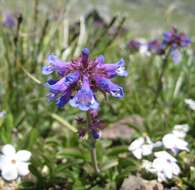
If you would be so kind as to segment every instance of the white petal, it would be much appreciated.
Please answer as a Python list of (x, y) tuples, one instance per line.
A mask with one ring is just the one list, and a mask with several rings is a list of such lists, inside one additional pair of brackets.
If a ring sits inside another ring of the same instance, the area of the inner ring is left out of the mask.
[(180, 125), (175, 125), (174, 128), (174, 130), (183, 131), (184, 132), (188, 132), (190, 127), (189, 126), (188, 124), (178, 124)]
[(179, 175), (180, 171), (180, 170), (179, 166), (175, 163), (173, 163), (172, 166), (172, 171), (174, 175)]
[(172, 162), (176, 162), (177, 160), (171, 155), (167, 152), (165, 151), (158, 151), (160, 152), (156, 152), (154, 153), (155, 157), (156, 157), (163, 160), (170, 160)]
[(28, 172), (30, 172), (28, 168), (29, 164), (30, 163), (21, 162), (17, 162), (16, 166), (17, 168), (18, 173), (20, 176), (24, 176), (28, 174), (30, 173)]
[(158, 181), (161, 182), (166, 181), (166, 177), (164, 173), (162, 172), (158, 172), (157, 175), (158, 177)]
[(6, 166), (2, 168), (2, 173), (1, 174), (4, 179), (8, 181), (14, 180), (18, 177), (18, 173), (16, 167), (12, 164), (7, 164)]
[(191, 99), (185, 99), (185, 103), (194, 111), (195, 111), (195, 101)]
[(9, 144), (5, 145), (2, 147), (2, 153), (7, 156), (14, 156), (16, 152), (15, 148), (13, 146)]
[(141, 147), (144, 143), (144, 138), (142, 137), (139, 138), (133, 141), (130, 145), (128, 149), (130, 150), (128, 151), (131, 151)]
[(150, 155), (152, 152), (153, 146), (151, 145), (143, 145), (142, 148), (142, 154), (145, 156)]
[(137, 149), (133, 151), (132, 150), (133, 155), (138, 159), (141, 159), (142, 157), (142, 150), (141, 149)]
[(186, 132), (182, 131), (174, 130), (172, 131), (173, 135), (174, 135), (179, 138), (185, 138), (186, 134)]
[(7, 164), (8, 160), (6, 156), (4, 155), (0, 155), (0, 169), (1, 171), (2, 167), (6, 166), (4, 165)]
[(17, 152), (16, 155), (16, 159), (20, 161), (28, 161), (29, 160), (31, 156), (31, 152), (25, 150), (21, 150)]
[(170, 179), (173, 177), (172, 166), (171, 164), (165, 164), (164, 173), (167, 178)]
[(176, 146), (175, 145), (176, 138), (173, 134), (169, 133), (170, 134), (165, 135), (162, 140), (163, 144), (166, 148), (170, 149)]

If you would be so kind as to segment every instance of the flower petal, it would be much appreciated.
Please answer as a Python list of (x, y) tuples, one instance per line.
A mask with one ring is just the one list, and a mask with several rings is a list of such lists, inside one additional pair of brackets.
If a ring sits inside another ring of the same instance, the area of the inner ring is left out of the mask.
[(2, 153), (7, 156), (14, 156), (16, 152), (15, 148), (10, 144), (6, 144), (8, 145), (4, 145), (2, 148)]
[(28, 168), (29, 164), (30, 163), (21, 162), (17, 162), (16, 166), (17, 168), (18, 173), (20, 176), (24, 176), (29, 174), (30, 172)]
[(4, 179), (8, 181), (11, 181), (17, 179), (18, 175), (18, 173), (16, 167), (12, 164), (6, 164), (2, 169), (2, 170), (1, 174)]
[(25, 162), (29, 160), (32, 154), (30, 154), (32, 153), (26, 150), (21, 150), (17, 152), (16, 155), (16, 160), (20, 161), (24, 161)]

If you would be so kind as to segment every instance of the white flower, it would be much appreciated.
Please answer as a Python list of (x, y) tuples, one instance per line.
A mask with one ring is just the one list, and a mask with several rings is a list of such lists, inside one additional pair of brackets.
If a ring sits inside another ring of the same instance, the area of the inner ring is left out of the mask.
[(185, 99), (185, 102), (189, 107), (190, 108), (194, 111), (195, 111), (195, 101), (191, 99)]
[(18, 176), (24, 176), (30, 173), (28, 168), (29, 162), (27, 162), (30, 158), (31, 157), (31, 153), (30, 152), (25, 150), (21, 150), (17, 152), (13, 146), (9, 144), (2, 146), (2, 154), (0, 154), (0, 168), (2, 177), (6, 180), (9, 181), (17, 179)]
[(1, 112), (0, 113), (0, 118), (2, 118), (7, 114), (5, 113), (7, 112), (3, 111)]
[(169, 149), (176, 154), (181, 150), (189, 151), (188, 150), (188, 142), (187, 142), (183, 139), (176, 136), (172, 133), (169, 133), (165, 135), (162, 140), (163, 144), (165, 148)]
[(165, 151), (158, 151), (160, 152), (156, 152), (155, 155), (156, 158), (154, 160), (152, 164), (152, 168), (157, 175), (158, 179), (158, 181), (162, 182), (163, 181), (167, 181), (165, 180), (170, 179), (174, 177), (175, 176), (179, 175), (180, 171), (180, 169), (178, 165), (177, 164), (177, 160), (175, 158)]
[(128, 148), (133, 154), (137, 159), (141, 159), (144, 156), (150, 155), (152, 152), (153, 148), (153, 144), (149, 137), (141, 137), (137, 139), (132, 142)]
[(148, 45), (144, 43), (143, 43), (140, 45), (139, 52), (142, 56), (150, 56), (151, 54), (148, 49)]
[(172, 133), (179, 138), (183, 138), (187, 135), (186, 134), (189, 130), (189, 125), (187, 124), (182, 124), (178, 125), (175, 125), (174, 129), (173, 129)]

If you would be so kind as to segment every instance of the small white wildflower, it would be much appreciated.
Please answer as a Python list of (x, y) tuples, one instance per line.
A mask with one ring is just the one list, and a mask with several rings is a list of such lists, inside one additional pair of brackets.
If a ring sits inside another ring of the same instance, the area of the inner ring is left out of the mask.
[(191, 99), (185, 99), (185, 103), (189, 106), (190, 110), (191, 108), (194, 112), (195, 110), (195, 101)]
[(165, 148), (169, 149), (176, 154), (181, 150), (189, 151), (187, 150), (189, 150), (188, 147), (188, 142), (187, 142), (183, 139), (176, 136), (172, 133), (169, 133), (165, 135), (162, 140), (163, 144)]
[(182, 124), (178, 125), (175, 125), (174, 129), (173, 129), (172, 133), (179, 138), (183, 138), (187, 135), (186, 134), (189, 130), (189, 125), (187, 124)]
[(7, 114), (5, 113), (7, 112), (3, 111), (1, 112), (0, 113), (0, 118), (2, 118)]
[(157, 175), (159, 183), (160, 182), (165, 181), (174, 177), (175, 176), (179, 175), (180, 171), (180, 169), (178, 165), (177, 164), (177, 160), (175, 158), (165, 151), (160, 151), (158, 152), (155, 153), (156, 160), (155, 158), (152, 164), (152, 167), (154, 171)]
[(13, 146), (9, 144), (2, 146), (2, 154), (0, 154), (0, 168), (2, 177), (6, 180), (9, 181), (17, 179), (18, 176), (24, 176), (30, 173), (28, 168), (29, 164), (29, 162), (28, 162), (31, 156), (31, 152), (30, 152), (26, 150), (21, 150), (17, 152)]
[(141, 137), (137, 139), (132, 142), (128, 148), (133, 154), (137, 159), (141, 159), (144, 156), (150, 155), (152, 152), (153, 148), (153, 144), (149, 137)]
[(142, 56), (150, 56), (151, 54), (148, 49), (148, 45), (143, 43), (143, 44), (140, 45), (139, 52)]

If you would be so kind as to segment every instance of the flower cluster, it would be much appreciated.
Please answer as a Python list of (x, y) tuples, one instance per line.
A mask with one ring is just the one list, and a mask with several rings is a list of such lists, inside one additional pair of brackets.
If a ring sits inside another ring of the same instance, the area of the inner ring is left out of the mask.
[(42, 70), (43, 74), (48, 75), (54, 72), (57, 72), (59, 78), (56, 80), (51, 79), (45, 84), (49, 89), (48, 97), (49, 101), (55, 101), (58, 107), (62, 107), (69, 102), (71, 106), (78, 108), (81, 110), (86, 111), (96, 109), (100, 106), (96, 99), (96, 91), (99, 90), (104, 94), (108, 93), (117, 98), (121, 98), (125, 95), (122, 87), (116, 84), (111, 81), (112, 78), (118, 76), (127, 76), (127, 72), (124, 67), (125, 63), (123, 59), (120, 59), (117, 63), (113, 64), (105, 64), (104, 56), (100, 55), (95, 59), (89, 59), (89, 50), (86, 48), (84, 48), (80, 57), (77, 59), (71, 61), (65, 62), (59, 59), (53, 55), (49, 55), (48, 58), (49, 65), (44, 66)]
[(178, 31), (174, 26), (171, 31), (165, 32), (164, 31), (162, 40), (158, 39), (153, 40), (146, 42), (142, 42), (138, 40), (130, 40), (128, 44), (128, 48), (132, 51), (134, 52), (139, 51), (141, 54), (148, 55), (152, 54), (163, 55), (167, 52), (169, 52), (172, 58), (173, 62), (177, 64), (178, 63), (182, 60), (182, 55), (180, 51), (181, 48), (185, 48), (189, 46), (191, 44), (191, 40), (190, 39), (185, 33), (179, 32)]
[(176, 155), (181, 151), (188, 151), (188, 144), (184, 139), (189, 129), (189, 127), (186, 123), (182, 125), (175, 125), (171, 133), (166, 134), (162, 139), (162, 141), (152, 142), (150, 138), (147, 136), (138, 138), (130, 144), (129, 149), (132, 153), (137, 159), (141, 159), (145, 156), (152, 155), (153, 153), (154, 152), (154, 158), (152, 162), (147, 160), (143, 160), (143, 164), (142, 165), (144, 169), (148, 171), (157, 175), (158, 181), (165, 181), (174, 177), (175, 176), (179, 175), (180, 171), (180, 169), (177, 163), (177, 160), (171, 154), (164, 150), (156, 152), (155, 153), (154, 150), (156, 148), (161, 148), (169, 150), (175, 155)]
[(29, 162), (28, 162), (31, 156), (31, 154), (29, 151), (25, 150), (21, 150), (17, 152), (13, 146), (9, 144), (3, 146), (1, 152), (2, 152), (0, 155), (0, 169), (2, 178), (8, 181), (15, 180), (20, 176), (24, 176), (30, 173), (28, 168), (29, 164)]

